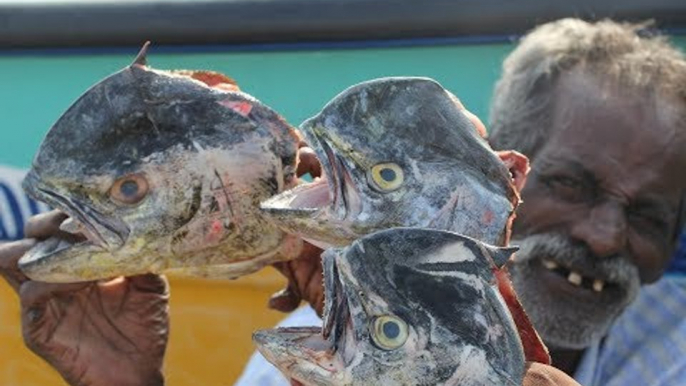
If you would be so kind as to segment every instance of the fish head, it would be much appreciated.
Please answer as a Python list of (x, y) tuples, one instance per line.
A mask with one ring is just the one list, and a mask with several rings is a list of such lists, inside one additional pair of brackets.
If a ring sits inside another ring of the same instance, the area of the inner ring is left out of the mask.
[(325, 297), (324, 322), (321, 330), (309, 327), (266, 330), (255, 333), (254, 340), (265, 357), (289, 377), (307, 385), (364, 385), (373, 384), (396, 385), (521, 385), (525, 361), (516, 327), (500, 294), (494, 273), (498, 268), (496, 262), (513, 253), (513, 248), (497, 248), (451, 232), (412, 228), (395, 228), (366, 236), (344, 249), (329, 249), (324, 255)]
[(455, 231), (494, 244), (503, 243), (507, 223), (519, 201), (507, 168), (480, 135), (457, 98), (435, 81), (425, 78), (383, 78), (362, 83), (346, 90), (326, 105), (319, 114), (303, 123), (301, 129), (308, 143), (316, 153), (323, 169), (323, 177), (313, 183), (301, 185), (272, 198), (262, 204), (263, 210), (281, 227), (321, 247), (346, 245), (361, 236), (379, 230), (398, 226), (428, 227)]
[[(140, 63), (134, 63), (91, 87), (52, 126), (39, 148), (23, 186), (30, 195), (72, 216), (62, 227), (67, 232), (84, 234), (85, 240), (75, 244), (54, 241), (42, 243), (20, 260), (20, 268), (32, 279), (47, 281), (82, 281), (213, 263), (208, 254), (197, 253), (221, 247), (225, 256), (234, 253), (242, 259), (265, 253), (283, 237), (282, 231), (260, 219), (259, 203), (282, 190), (295, 179), (297, 139), (292, 128), (276, 113), (250, 96), (239, 91), (221, 74), (159, 71)], [(216, 87), (221, 82), (229, 87)]]

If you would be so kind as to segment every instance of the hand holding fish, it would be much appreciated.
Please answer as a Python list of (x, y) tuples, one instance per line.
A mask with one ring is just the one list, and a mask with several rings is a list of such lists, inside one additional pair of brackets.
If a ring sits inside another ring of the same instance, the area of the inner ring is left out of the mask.
[(302, 300), (306, 301), (314, 308), (318, 315), (322, 314), (324, 303), (324, 291), (321, 284), (323, 281), (321, 260), (320, 256), (323, 250), (315, 246), (305, 242), (301, 255), (297, 258), (291, 261), (275, 263), (274, 267), (282, 273), (288, 280), (287, 287), (273, 295), (269, 302), (269, 307), (282, 312), (290, 312), (296, 309), (300, 304)]
[(522, 386), (582, 386), (562, 371), (552, 366), (534, 362), (528, 362)]
[[(291, 312), (299, 306), (302, 300), (306, 301), (321, 315), (324, 302), (324, 296), (321, 284), (323, 279), (322, 274), (321, 257), (322, 249), (308, 243), (304, 243), (302, 251), (298, 258), (284, 262), (278, 262), (272, 265), (287, 278), (288, 282), (286, 288), (274, 294), (269, 302), (269, 307), (282, 312)], [(302, 140), (299, 145), (298, 156), (299, 160), (297, 168), (298, 177), (308, 174), (314, 178), (319, 178), (321, 174), (321, 166), (314, 151)]]
[(22, 331), (26, 345), (36, 354), (52, 365), (69, 384), (83, 386), (114, 385), (131, 386), (164, 384), (162, 365), (168, 337), (168, 285), (165, 278), (157, 275), (146, 275), (115, 279), (107, 282), (87, 282), (67, 284), (56, 284), (33, 281), (21, 273), (17, 266), (18, 259), (39, 240), (51, 237), (73, 237), (59, 230), (59, 226), (66, 217), (62, 212), (55, 211), (31, 218), (26, 228), (27, 239), (0, 245), (0, 274), (20, 296)]

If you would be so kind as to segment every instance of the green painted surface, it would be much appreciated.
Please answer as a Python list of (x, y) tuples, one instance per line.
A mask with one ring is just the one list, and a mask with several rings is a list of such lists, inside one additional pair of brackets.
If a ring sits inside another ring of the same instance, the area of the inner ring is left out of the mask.
[[(505, 44), (377, 49), (276, 52), (226, 53), (156, 54), (153, 46), (148, 59), (153, 67), (163, 69), (208, 69), (222, 72), (236, 79), (243, 90), (255, 96), (281, 113), (294, 125), (313, 115), (337, 93), (358, 82), (382, 76), (426, 76), (436, 79), (457, 95), (469, 109), (485, 120), (493, 86), (499, 74), (501, 62), (512, 47)], [(0, 56), (0, 163), (27, 168), (44, 134), (65, 109), (93, 83), (129, 64), (137, 52), (131, 54), (51, 56)], [(681, 47), (686, 47), (686, 37), (676, 40)]]
[[(505, 45), (488, 45), (384, 49), (251, 53), (174, 54), (156, 54), (153, 47), (149, 55), (149, 65), (162, 69), (209, 69), (222, 72), (236, 79), (243, 90), (253, 95), (284, 115), (289, 122), (296, 125), (317, 112), (335, 95), (349, 86), (364, 80), (385, 76), (407, 75), (432, 77), (457, 94), (470, 109), (481, 116), (485, 114), (493, 83), (499, 72), (499, 64), (510, 48)], [(44, 134), (65, 109), (93, 83), (129, 64), (137, 53), (133, 52), (129, 55), (18, 57), (0, 57), (0, 164), (28, 167)]]

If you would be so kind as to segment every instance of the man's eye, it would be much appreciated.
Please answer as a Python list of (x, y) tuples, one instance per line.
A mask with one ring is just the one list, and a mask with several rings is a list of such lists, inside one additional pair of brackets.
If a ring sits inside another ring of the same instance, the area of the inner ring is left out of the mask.
[(637, 228), (639, 231), (644, 230), (654, 230), (660, 232), (665, 232), (668, 225), (667, 219), (657, 213), (654, 213), (642, 211), (629, 211), (628, 215), (629, 219), (633, 226)]
[(592, 190), (579, 180), (573, 178), (562, 176), (557, 176), (553, 177), (544, 178), (544, 182), (555, 196), (570, 202), (581, 202), (592, 198)]

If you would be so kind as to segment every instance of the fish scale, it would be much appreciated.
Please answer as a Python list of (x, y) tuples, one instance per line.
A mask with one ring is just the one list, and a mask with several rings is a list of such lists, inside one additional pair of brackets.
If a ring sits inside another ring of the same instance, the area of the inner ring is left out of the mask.
[[(371, 80), (351, 87), (334, 98), (318, 114), (304, 122), (300, 128), (322, 164), (323, 178), (315, 183), (301, 186), (271, 198), (262, 203), (262, 209), (269, 218), (287, 232), (295, 234), (320, 247), (343, 246), (371, 232), (396, 226), (428, 227), (456, 231), (492, 244), (501, 244), (505, 238), (506, 224), (519, 202), (519, 197), (513, 186), (509, 171), (480, 135), (456, 97), (432, 79), (414, 77), (393, 77)], [(391, 191), (379, 190), (371, 179), (373, 167), (386, 163), (397, 165), (403, 179), (399, 187)], [(328, 185), (328, 200), (319, 198), (322, 184)], [(322, 203), (315, 208), (303, 206), (311, 202)]]
[(134, 63), (91, 87), (62, 115), (46, 134), (23, 185), (28, 194), (66, 212), (78, 223), (64, 228), (78, 230), (86, 239), (66, 247), (61, 243), (40, 243), (19, 261), (19, 268), (32, 279), (49, 282), (72, 282), (104, 279), (115, 276), (172, 271), (188, 275), (233, 278), (253, 272), (272, 262), (297, 257), (301, 242), (298, 238), (286, 234), (264, 218), (258, 204), (294, 183), (298, 141), (295, 131), (282, 117), (250, 95), (240, 92), (234, 81), (224, 75), (207, 71), (165, 71), (152, 69), (145, 64), (145, 47)]
[[(261, 353), (287, 376), (309, 386), (359, 386), (366, 385), (411, 386), (427, 385), (462, 386), (521, 385), (526, 358), (517, 327), (499, 290), (499, 279), (497, 274), (506, 258), (516, 249), (494, 247), (452, 232), (413, 228), (395, 228), (366, 235), (348, 247), (328, 249), (324, 256), (324, 272), (326, 287), (325, 326), (323, 332), (311, 327), (265, 330), (256, 332), (253, 337)], [(372, 327), (378, 318), (388, 316), (402, 320), (403, 326), (392, 324), (393, 338), (404, 336), (405, 340), (396, 347), (386, 348), (379, 346), (379, 332)]]

